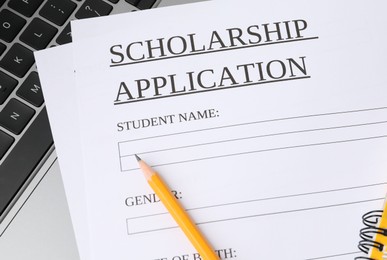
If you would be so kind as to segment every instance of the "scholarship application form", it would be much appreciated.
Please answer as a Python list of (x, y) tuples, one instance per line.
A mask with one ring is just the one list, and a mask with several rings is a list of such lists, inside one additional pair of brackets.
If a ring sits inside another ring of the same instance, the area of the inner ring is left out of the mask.
[(291, 1), (243, 1), (237, 8), (233, 0), (209, 2), (72, 22), (74, 42), (73, 50), (87, 203), (91, 259), (182, 260), (200, 260), (198, 255), (145, 181), (133, 156), (137, 154), (157, 170), (206, 236), (222, 259), (350, 259), (357, 255), (358, 232), (361, 227), (361, 215), (370, 209), (381, 207), (386, 190), (387, 112), (385, 65), (386, 54), (384, 27), (386, 23), (384, 1)]

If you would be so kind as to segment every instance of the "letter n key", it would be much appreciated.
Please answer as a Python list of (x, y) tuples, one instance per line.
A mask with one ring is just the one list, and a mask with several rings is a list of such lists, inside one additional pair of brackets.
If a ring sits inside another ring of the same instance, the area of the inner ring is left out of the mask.
[(26, 105), (19, 101), (15, 99), (11, 99), (0, 113), (0, 125), (7, 129), (15, 134), (20, 134), (28, 123), (35, 113), (35, 111)]

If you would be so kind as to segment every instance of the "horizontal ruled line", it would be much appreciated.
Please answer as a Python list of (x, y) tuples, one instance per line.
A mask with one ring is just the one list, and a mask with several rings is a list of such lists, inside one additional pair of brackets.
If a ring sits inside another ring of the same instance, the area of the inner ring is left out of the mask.
[[(201, 158), (171, 162), (170, 163), (158, 164), (152, 165), (152, 167), (159, 167), (163, 166), (180, 164), (184, 163), (195, 162), (205, 160), (215, 159), (250, 154), (268, 152), (292, 149), (310, 147), (315, 146), (330, 145), (334, 144), (354, 142), (361, 141), (376, 139), (387, 138), (387, 135), (382, 135), (380, 136), (374, 136), (361, 138), (341, 140), (326, 142), (315, 143), (290, 146), (278, 147), (259, 150), (250, 151), (244, 152), (233, 153), (222, 155), (205, 157)], [(131, 171), (138, 170), (138, 168), (132, 168), (130, 169), (122, 170), (122, 172), (126, 172)]]
[[(260, 138), (276, 136), (292, 134), (312, 132), (329, 130), (347, 128), (365, 126), (372, 125), (383, 124), (387, 123), (387, 121), (381, 121), (377, 122), (372, 122), (360, 124), (346, 125), (330, 127), (312, 129), (308, 129), (293, 131), (291, 131), (276, 133), (261, 135), (253, 136), (224, 140), (213, 142), (202, 143), (190, 145), (175, 147), (163, 149), (147, 151), (146, 152), (136, 153), (138, 155), (142, 155), (157, 152), (161, 152), (187, 148), (209, 145), (238, 141), (245, 140)], [(129, 154), (125, 155), (120, 155), (120, 158), (129, 157), (134, 156), (134, 154)]]
[[(263, 198), (254, 199), (234, 202), (205, 206), (197, 207), (186, 209), (187, 212), (194, 210), (206, 209), (211, 208), (215, 208), (225, 206), (241, 204), (263, 201), (282, 199), (289, 198), (306, 196), (320, 194), (321, 194), (344, 191), (353, 190), (372, 187), (378, 186), (387, 185), (387, 182), (383, 182), (379, 183), (376, 183), (364, 185), (347, 187), (325, 190), (321, 190), (312, 192), (283, 195)], [(142, 216), (127, 218), (127, 220), (138, 219), (149, 217), (157, 216), (161, 215), (165, 215), (170, 214), (167, 212), (163, 212), (161, 213), (144, 215)]]
[(354, 110), (342, 111), (332, 112), (317, 114), (301, 115), (289, 117), (279, 118), (264, 120), (250, 122), (220, 126), (216, 127), (199, 129), (195, 130), (179, 132), (169, 134), (157, 135), (152, 136), (148, 137), (134, 139), (118, 142), (119, 145), (132, 142), (144, 140), (154, 139), (162, 137), (165, 137), (177, 135), (182, 135), (192, 133), (208, 131), (221, 129), (234, 127), (251, 125), (265, 123), (281, 121), (297, 119), (317, 117), (324, 116), (330, 116), (335, 115), (355, 113), (371, 111), (383, 110), (387, 109), (387, 107), (377, 107), (375, 108), (358, 109)]
[(383, 200), (386, 198), (383, 197), (379, 198), (371, 199), (367, 200), (355, 201), (337, 204), (332, 204), (321, 206), (304, 208), (300, 209), (291, 210), (279, 211), (275, 212), (258, 214), (240, 217), (232, 218), (221, 220), (210, 221), (197, 223), (198, 225), (205, 224), (216, 223), (234, 220), (237, 220), (251, 218), (267, 216), (292, 213), (306, 211), (322, 209), (345, 206), (350, 205), (363, 203), (375, 201)]
[[(332, 204), (321, 206), (304, 208), (291, 210), (278, 211), (266, 213), (250, 215), (239, 217), (223, 219), (219, 220), (199, 222), (195, 223), (198, 225), (210, 224), (231, 221), (245, 219), (261, 217), (277, 215), (283, 214), (296, 213), (307, 211), (326, 209), (336, 207), (340, 207), (358, 204), (371, 202), (376, 201), (382, 201), (386, 198), (382, 197), (380, 198), (371, 199), (365, 200), (355, 201), (343, 203), (336, 204)], [(129, 235), (134, 235), (146, 233), (151, 233), (151, 232), (167, 230), (178, 228), (178, 226), (173, 226), (175, 227), (170, 227), (160, 228), (149, 230), (134, 232), (128, 232)], [(127, 219), (127, 221), (129, 220), (131, 219)]]
[(324, 259), (333, 258), (349, 255), (354, 255), (362, 253), (361, 251), (356, 251), (358, 252), (351, 252), (338, 254), (326, 256), (317, 257), (313, 258), (308, 258), (304, 260), (313, 260)]

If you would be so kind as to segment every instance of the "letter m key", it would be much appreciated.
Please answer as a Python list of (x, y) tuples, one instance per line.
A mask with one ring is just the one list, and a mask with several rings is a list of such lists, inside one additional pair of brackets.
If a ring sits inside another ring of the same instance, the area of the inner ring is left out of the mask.
[(41, 87), (35, 84), (33, 84), (33, 88), (32, 86), (31, 91), (35, 93), (36, 94), (39, 92), (40, 88)]

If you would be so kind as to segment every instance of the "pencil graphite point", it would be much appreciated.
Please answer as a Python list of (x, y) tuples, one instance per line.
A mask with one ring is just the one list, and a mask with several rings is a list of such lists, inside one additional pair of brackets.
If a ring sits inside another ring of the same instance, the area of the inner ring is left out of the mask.
[(135, 154), (135, 156), (138, 162), (139, 166), (143, 173), (145, 178), (146, 178), (148, 182), (150, 180), (152, 176), (156, 174), (153, 169), (144, 162), (140, 157)]

